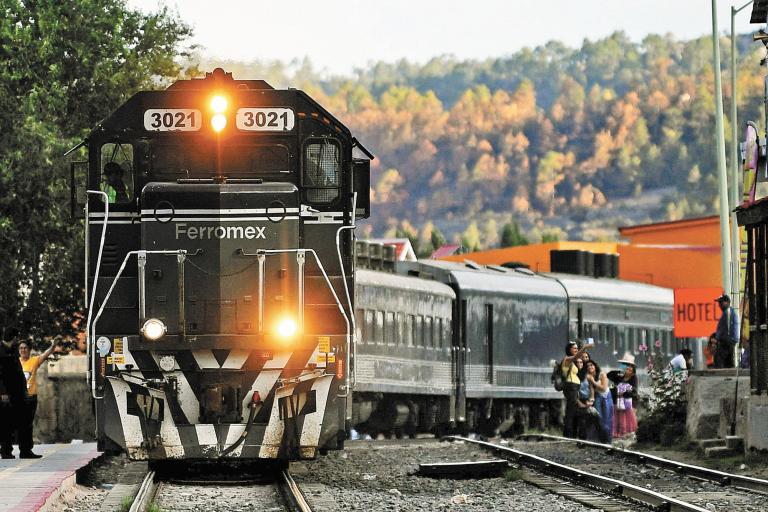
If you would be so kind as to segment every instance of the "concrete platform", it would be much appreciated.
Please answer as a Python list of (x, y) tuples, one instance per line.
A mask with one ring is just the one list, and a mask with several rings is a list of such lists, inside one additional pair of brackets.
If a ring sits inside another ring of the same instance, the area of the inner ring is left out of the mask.
[[(37, 459), (0, 459), (0, 512), (34, 512), (55, 500), (63, 490), (75, 484), (77, 470), (86, 465), (100, 455), (94, 443), (81, 443), (77, 444), (45, 444), (35, 446), (34, 451), (44, 457)], [(18, 448), (13, 453), (18, 458)]]

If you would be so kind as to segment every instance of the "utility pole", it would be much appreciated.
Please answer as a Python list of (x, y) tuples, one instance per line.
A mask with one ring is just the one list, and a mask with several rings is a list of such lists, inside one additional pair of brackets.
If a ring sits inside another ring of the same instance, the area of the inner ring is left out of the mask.
[(727, 176), (725, 156), (725, 148), (723, 114), (723, 107), (718, 30), (717, 13), (717, 0), (711, 0), (712, 12), (712, 33), (715, 88), (716, 110), (715, 114), (716, 122), (716, 140), (720, 207), (721, 257), (721, 265), (723, 289), (726, 293), (732, 291), (731, 280), (731, 246), (729, 222), (729, 206), (727, 186)]
[(739, 228), (734, 210), (740, 203), (740, 162), (737, 107), (737, 71), (736, 64), (737, 60), (735, 18), (738, 13), (752, 4), (754, 0), (750, 0), (738, 8), (731, 6), (731, 42), (730, 69), (731, 91), (731, 134), (732, 138), (731, 151), (731, 182), (730, 204), (731, 214), (730, 218), (732, 261), (732, 273), (731, 304), (740, 314), (741, 272), (741, 241)]

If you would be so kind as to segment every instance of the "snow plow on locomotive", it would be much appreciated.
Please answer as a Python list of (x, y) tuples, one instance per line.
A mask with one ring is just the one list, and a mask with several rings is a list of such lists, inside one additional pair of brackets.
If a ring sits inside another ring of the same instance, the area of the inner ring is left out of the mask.
[(298, 459), (315, 457), (316, 450), (341, 448), (351, 414), (350, 351), (354, 308), (353, 231), (356, 218), (368, 217), (370, 153), (357, 142), (348, 129), (301, 90), (277, 90), (260, 80), (236, 80), (219, 68), (201, 79), (179, 80), (163, 91), (138, 92), (92, 130), (86, 142), (89, 161), (72, 164), (73, 208), (86, 214), (86, 299), (91, 391), (96, 404), (98, 441), (102, 449), (123, 449), (131, 458), (148, 460), (239, 458)]

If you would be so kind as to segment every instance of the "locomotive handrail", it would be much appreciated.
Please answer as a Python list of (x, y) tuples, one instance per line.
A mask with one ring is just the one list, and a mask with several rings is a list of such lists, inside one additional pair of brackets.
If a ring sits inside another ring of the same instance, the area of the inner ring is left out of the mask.
[(88, 302), (88, 283), (89, 261), (88, 256), (90, 248), (89, 245), (89, 225), (90, 221), (89, 208), (89, 202), (86, 200), (85, 211), (85, 295), (86, 302), (85, 306), (88, 310), (86, 325), (86, 351), (91, 365), (87, 373), (87, 379), (90, 379), (92, 383), (92, 393), (95, 393), (95, 359), (93, 356), (91, 346), (92, 340), (90, 334), (90, 329), (92, 314), (92, 306), (95, 300), (96, 291), (100, 272), (100, 268), (105, 240), (109, 214), (109, 203), (107, 193), (103, 191), (91, 190), (87, 190), (85, 194), (99, 195), (103, 197), (105, 206), (105, 211), (97, 261), (94, 278), (91, 300)]
[[(146, 257), (146, 254), (175, 254), (178, 256), (185, 256), (187, 251), (181, 249), (179, 250), (136, 250), (127, 252), (121, 265), (113, 280), (109, 289), (90, 327), (89, 337), (91, 341), (95, 337), (96, 325), (101, 316), (112, 293), (127, 264), (129, 257), (133, 255), (142, 256)], [(91, 350), (90, 359), (92, 368), (91, 381), (91, 393), (93, 398), (98, 400), (103, 398), (103, 396), (97, 396), (96, 391), (95, 366), (96, 362), (95, 357), (95, 353)], [(90, 342), (87, 347), (90, 348)]]
[[(352, 208), (351, 225), (340, 227), (336, 233), (336, 248), (339, 261), (341, 274), (350, 314), (351, 326), (352, 331), (351, 338), (351, 343), (347, 351), (348, 355), (351, 351), (351, 358), (355, 363), (355, 369), (350, 364), (350, 358), (348, 357), (346, 362), (347, 366), (347, 372), (351, 374), (350, 382), (350, 386), (354, 387), (356, 383), (356, 366), (357, 362), (356, 355), (357, 338), (356, 321), (353, 309), (341, 254), (340, 239), (340, 233), (344, 230), (348, 229), (352, 230), (356, 229), (356, 212), (357, 192), (353, 192)], [(354, 264), (351, 271), (354, 277)], [(355, 244), (353, 239), (352, 246), (354, 251)]]
[(309, 253), (313, 255), (324, 278), (333, 296), (345, 322), (347, 350), (345, 352), (345, 365), (344, 392), (339, 397), (346, 397), (349, 392), (349, 380), (350, 336), (350, 321), (344, 308), (324, 268), (320, 259), (314, 249), (300, 248), (295, 249), (259, 249), (252, 254), (241, 249), (240, 254), (244, 256), (254, 256), (258, 257), (262, 255), (292, 253), (300, 254)]

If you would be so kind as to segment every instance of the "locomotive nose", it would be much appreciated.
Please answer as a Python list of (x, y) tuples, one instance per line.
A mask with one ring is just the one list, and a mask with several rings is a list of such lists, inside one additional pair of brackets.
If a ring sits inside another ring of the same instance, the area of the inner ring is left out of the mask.
[(279, 321), (284, 318), (297, 319), (299, 306), (298, 265), (295, 250), (299, 247), (298, 194), (295, 186), (287, 183), (150, 183), (143, 189), (142, 247), (148, 250), (185, 250), (187, 255), (181, 262), (163, 255), (147, 255), (146, 306), (145, 318), (161, 318), (167, 326), (166, 336), (236, 336), (241, 335), (290, 337), (299, 329), (296, 325), (291, 333)]

